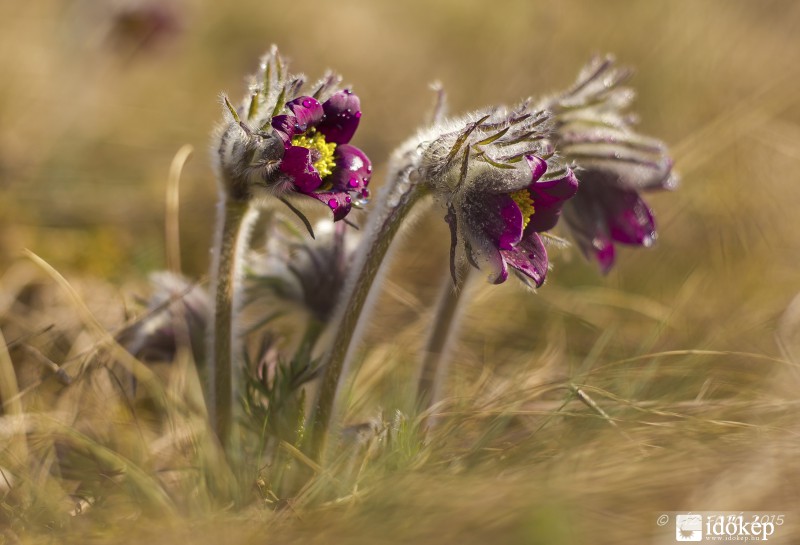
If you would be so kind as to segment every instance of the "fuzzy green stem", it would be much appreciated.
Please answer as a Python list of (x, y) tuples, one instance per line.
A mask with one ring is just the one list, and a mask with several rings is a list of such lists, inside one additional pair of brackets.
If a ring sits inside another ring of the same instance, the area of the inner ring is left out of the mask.
[(382, 263), (393, 240), (404, 220), (412, 209), (425, 194), (423, 187), (409, 182), (407, 173), (402, 173), (395, 181), (390, 181), (373, 213), (372, 220), (361, 244), (361, 250), (357, 255), (349, 274), (342, 300), (343, 304), (334, 320), (337, 327), (332, 339), (333, 346), (322, 363), (324, 373), (311, 421), (310, 456), (316, 461), (321, 461), (333, 414), (334, 405), (344, 371), (358, 336), (359, 325), (364, 323), (366, 312), (363, 312), (372, 286), (379, 272)]
[(426, 344), (422, 357), (423, 361), (418, 383), (417, 394), (418, 407), (422, 410), (426, 410), (441, 399), (441, 392), (446, 379), (450, 360), (448, 353), (451, 345), (459, 329), (464, 292), (471, 269), (465, 261), (456, 264), (456, 272), (457, 284), (453, 286), (453, 281), (449, 273), (442, 283), (435, 313), (431, 326), (431, 332)]
[(214, 287), (214, 322), (209, 337), (209, 361), (212, 367), (209, 373), (209, 416), (219, 440), (227, 450), (230, 446), (233, 416), (234, 390), (234, 363), (240, 355), (239, 344), (235, 338), (234, 324), (237, 284), (241, 275), (243, 256), (249, 240), (250, 228), (257, 213), (247, 202), (225, 198), (221, 199), (218, 209), (217, 230), (215, 244), (215, 259), (213, 267)]

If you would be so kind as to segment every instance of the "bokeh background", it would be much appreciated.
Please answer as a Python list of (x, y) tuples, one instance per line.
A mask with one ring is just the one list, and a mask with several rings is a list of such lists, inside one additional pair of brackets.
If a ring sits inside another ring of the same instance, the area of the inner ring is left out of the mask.
[[(354, 143), (366, 151), (377, 167), (372, 186), (379, 188), (389, 152), (422, 124), (434, 101), (429, 83), (441, 81), (454, 113), (567, 88), (592, 53), (614, 53), (622, 64), (633, 66), (641, 131), (667, 141), (683, 182), (677, 191), (648, 196), (658, 221), (659, 241), (651, 250), (622, 250), (616, 269), (604, 278), (573, 249), (554, 250), (548, 284), (533, 296), (512, 282), (500, 287), (475, 286), (465, 315), (463, 340), (455, 349), (454, 396), (469, 398), (488, 365), (496, 378), (524, 391), (520, 376), (540, 377), (536, 385), (582, 383), (608, 404), (624, 430), (585, 418), (557, 417), (551, 433), (544, 423), (500, 480), (452, 471), (436, 483), (403, 475), (386, 479), (386, 490), (346, 520), (360, 524), (371, 539), (407, 536), (435, 541), (438, 527), (452, 528), (443, 538), (465, 543), (500, 536), (507, 542), (635, 543), (657, 531), (654, 522), (661, 510), (782, 510), (800, 519), (800, 493), (787, 483), (798, 476), (797, 373), (793, 358), (800, 322), (789, 306), (800, 289), (800, 179), (800, 4), (787, 0), (530, 1), (441, 0), (303, 2), (168, 0), (150, 2), (41, 0), (0, 3), (0, 279), (17, 264), (23, 247), (34, 251), (71, 279), (128, 297), (142, 290), (147, 273), (165, 267), (164, 198), (169, 163), (181, 145), (190, 144), (196, 150), (181, 176), (181, 256), (185, 274), (198, 279), (207, 273), (216, 191), (208, 150), (209, 135), (220, 116), (219, 92), (241, 97), (247, 75), (272, 43), (312, 80), (331, 67), (341, 73), (360, 96), (364, 114)], [(419, 346), (446, 266), (449, 233), (434, 207), (405, 236), (367, 339), (373, 347), (359, 376), (366, 392), (352, 408), (353, 417), (368, 413), (386, 392), (396, 391), (412, 372), (386, 361), (404, 360), (403, 347)], [(331, 535), (349, 535), (346, 523), (333, 515), (323, 519)], [(649, 458), (632, 453), (631, 442), (656, 449)], [(496, 424), (488, 415), (473, 426)], [(637, 410), (619, 400), (642, 402)]]

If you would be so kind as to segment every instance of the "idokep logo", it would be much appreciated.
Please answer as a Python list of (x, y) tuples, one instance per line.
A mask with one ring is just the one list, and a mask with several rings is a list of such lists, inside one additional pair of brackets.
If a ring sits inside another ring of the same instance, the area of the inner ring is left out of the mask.
[(703, 540), (703, 518), (701, 514), (678, 514), (675, 518), (676, 541), (683, 542), (699, 542)]
[(723, 537), (735, 537), (739, 540), (756, 541), (767, 541), (775, 533), (776, 527), (783, 524), (783, 515), (765, 515), (741, 513), (737, 515), (707, 515), (705, 523), (706, 536)]
[(657, 519), (657, 525), (668, 528), (674, 517), (674, 541), (679, 542), (691, 542), (704, 543), (738, 541), (743, 542), (767, 542), (780, 533), (785, 517), (783, 513), (729, 512), (714, 512), (703, 511), (683, 513), (662, 513)]

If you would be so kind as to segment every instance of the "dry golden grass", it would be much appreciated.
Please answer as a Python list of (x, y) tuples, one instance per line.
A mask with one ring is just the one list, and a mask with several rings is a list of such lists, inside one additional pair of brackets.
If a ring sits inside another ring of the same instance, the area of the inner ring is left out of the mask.
[[(798, 219), (800, 142), (799, 4), (787, 1), (507, 1), (312, 2), (291, 6), (277, 1), (175, 2), (184, 30), (155, 51), (109, 46), (109, 3), (42, 1), (0, 4), (0, 330), (0, 396), (4, 401), (0, 438), (0, 465), (28, 477), (27, 497), (8, 496), (0, 479), (0, 543), (91, 542), (308, 543), (651, 543), (671, 536), (655, 522), (662, 512), (715, 510), (786, 512), (787, 523), (773, 543), (800, 542), (800, 399), (800, 319), (793, 299), (800, 290)], [(185, 143), (197, 150), (182, 172), (180, 204), (181, 264), (188, 276), (206, 275), (216, 189), (206, 151), (210, 131), (219, 116), (218, 92), (238, 95), (258, 56), (276, 42), (297, 69), (313, 77), (330, 67), (342, 72), (360, 95), (365, 115), (356, 141), (377, 163), (376, 188), (389, 151), (420, 124), (433, 99), (426, 85), (440, 79), (455, 112), (562, 89), (593, 52), (611, 52), (638, 71), (633, 80), (643, 131), (668, 141), (683, 181), (677, 192), (652, 196), (661, 238), (651, 251), (623, 250), (617, 269), (604, 279), (572, 249), (557, 251), (547, 285), (532, 296), (510, 282), (500, 288), (473, 284), (446, 400), (435, 408), (440, 423), (424, 444), (418, 440), (409, 385), (439, 282), (445, 275), (449, 235), (437, 209), (420, 220), (403, 240), (378, 307), (348, 399), (349, 421), (406, 414), (390, 446), (359, 451), (287, 507), (276, 511), (253, 490), (246, 509), (220, 503), (233, 479), (219, 460), (201, 421), (196, 378), (186, 357), (151, 380), (163, 413), (147, 399), (134, 406), (104, 365), (132, 365), (107, 337), (141, 313), (133, 298), (146, 293), (146, 273), (166, 267), (164, 221), (166, 181), (172, 158)], [(22, 254), (26, 247), (44, 259), (78, 290), (73, 301), (55, 279)], [(104, 500), (72, 517), (78, 485)], [(72, 474), (57, 469), (55, 443), (73, 445)], [(66, 386), (55, 365), (75, 379)], [(13, 396), (13, 375), (23, 396)]]

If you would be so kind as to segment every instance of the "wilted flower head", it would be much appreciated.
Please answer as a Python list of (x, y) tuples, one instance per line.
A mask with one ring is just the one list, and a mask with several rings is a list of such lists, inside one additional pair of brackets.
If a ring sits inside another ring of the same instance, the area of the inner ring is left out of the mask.
[(210, 300), (207, 293), (198, 285), (179, 275), (168, 272), (158, 272), (151, 275), (151, 282), (155, 289), (147, 303), (147, 312), (141, 319), (120, 334), (120, 342), (135, 356), (144, 361), (172, 361), (180, 343), (188, 341), (196, 362), (202, 362), (204, 358), (206, 325), (210, 315)]
[(548, 257), (539, 233), (549, 230), (557, 223), (564, 202), (575, 194), (578, 183), (571, 169), (561, 164), (545, 140), (549, 129), (549, 113), (531, 109), (527, 101), (512, 110), (503, 107), (477, 112), (462, 118), (438, 123), (423, 132), (395, 157), (395, 161), (405, 161), (416, 153), (420, 179), (447, 209), (445, 218), (451, 230), (451, 271), (455, 281), (456, 261), (465, 259), (475, 267), (488, 271), (490, 281), (497, 284), (506, 281), (509, 264), (526, 283), (528, 278), (538, 287), (544, 282), (548, 264)]
[(634, 97), (633, 90), (621, 85), (632, 73), (615, 65), (612, 57), (593, 59), (581, 72), (573, 87), (562, 94), (544, 101), (541, 106), (554, 112), (553, 141), (560, 153), (577, 165), (576, 174), (581, 183), (580, 191), (564, 209), (565, 219), (583, 253), (597, 261), (604, 273), (611, 269), (615, 258), (614, 243), (651, 247), (657, 237), (652, 211), (638, 194), (643, 191), (675, 188), (677, 182), (666, 147), (661, 141), (638, 134), (632, 129), (636, 117), (625, 113)]
[(329, 222), (320, 222), (315, 227), (316, 239), (310, 240), (297, 234), (272, 228), (268, 240), (266, 252), (252, 255), (250, 261), (253, 294), (257, 296), (258, 290), (264, 288), (280, 298), (294, 303), (308, 311), (319, 322), (326, 323), (333, 311), (343, 290), (346, 273), (359, 240), (359, 235), (343, 223), (333, 225)]
[(218, 132), (217, 145), (220, 173), (228, 197), (234, 200), (249, 200), (263, 192), (282, 197), (297, 193), (311, 197), (323, 203), (333, 211), (334, 220), (344, 219), (354, 204), (358, 204), (369, 196), (368, 188), (372, 168), (369, 160), (361, 150), (349, 144), (358, 126), (361, 115), (359, 98), (348, 89), (339, 89), (341, 77), (330, 72), (306, 93), (300, 93), (305, 81), (302, 76), (287, 73), (284, 59), (274, 49), (262, 59), (260, 70), (252, 79), (250, 94), (237, 109), (224, 97), (227, 108), (225, 122)]

